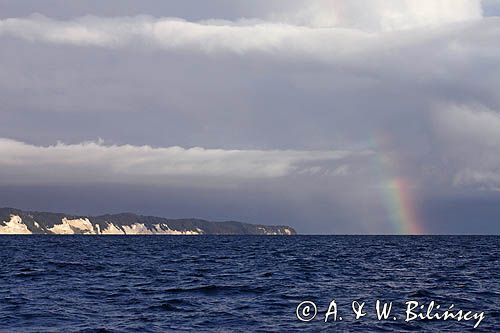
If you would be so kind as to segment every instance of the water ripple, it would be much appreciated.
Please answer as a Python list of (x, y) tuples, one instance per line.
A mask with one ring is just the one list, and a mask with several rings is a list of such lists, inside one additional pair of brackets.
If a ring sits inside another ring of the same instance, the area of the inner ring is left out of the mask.
[(9, 236), (0, 238), (0, 332), (147, 332), (184, 331), (258, 332), (327, 331), (380, 332), (458, 332), (472, 329), (470, 323), (423, 320), (406, 323), (403, 319), (392, 322), (378, 321), (372, 316), (357, 322), (347, 315), (344, 322), (326, 323), (319, 318), (309, 323), (301, 323), (295, 316), (295, 308), (302, 300), (313, 300), (324, 311), (333, 297), (342, 308), (350, 309), (351, 300), (374, 301), (378, 299), (394, 302), (400, 312), (406, 300), (425, 302), (436, 301), (448, 306), (452, 303), (465, 309), (485, 311), (486, 317), (477, 332), (498, 332), (500, 326), (499, 237), (462, 236), (436, 237), (346, 236), (298, 236), (294, 237), (212, 236), (105, 237)]

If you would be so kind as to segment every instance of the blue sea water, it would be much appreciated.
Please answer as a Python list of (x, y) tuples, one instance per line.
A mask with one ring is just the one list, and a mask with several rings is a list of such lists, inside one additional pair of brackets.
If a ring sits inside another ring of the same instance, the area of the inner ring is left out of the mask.
[[(2, 236), (0, 242), (0, 332), (167, 332), (171, 331), (220, 332), (292, 332), (296, 331), (393, 332), (500, 332), (500, 286), (499, 253), (500, 237), (470, 236), (304, 236), (284, 237), (248, 236)], [(417, 320), (405, 323), (405, 303), (408, 299), (427, 304), (433, 300), (446, 309), (453, 303), (456, 309), (483, 311), (485, 317), (477, 329), (473, 329), (474, 321)], [(296, 307), (304, 300), (315, 302), (318, 310), (317, 316), (309, 322), (301, 322), (296, 315)], [(377, 299), (394, 303), (389, 320), (377, 321), (374, 303)], [(366, 316), (356, 321), (350, 305), (355, 300), (365, 303)], [(325, 322), (325, 313), (332, 299), (336, 301), (339, 319)]]

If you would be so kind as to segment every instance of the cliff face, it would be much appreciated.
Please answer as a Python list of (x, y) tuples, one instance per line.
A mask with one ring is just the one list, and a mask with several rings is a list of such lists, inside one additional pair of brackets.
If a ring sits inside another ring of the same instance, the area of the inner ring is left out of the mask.
[(213, 222), (197, 219), (168, 219), (159, 217), (143, 216), (128, 213), (120, 214), (96, 216), (75, 216), (57, 213), (37, 212), (27, 212), (11, 208), (0, 208), (0, 234), (77, 234), (100, 235), (193, 235), (296, 235), (295, 229), (287, 226), (270, 226), (250, 224), (232, 221), (224, 222)]

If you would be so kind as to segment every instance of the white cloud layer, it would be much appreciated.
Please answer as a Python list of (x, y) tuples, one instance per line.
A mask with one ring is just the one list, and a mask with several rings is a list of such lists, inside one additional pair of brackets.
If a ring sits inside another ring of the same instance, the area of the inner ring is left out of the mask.
[(153, 183), (157, 184), (177, 182), (181, 185), (193, 185), (188, 177), (195, 177), (198, 182), (215, 177), (232, 181), (255, 179), (266, 179), (287, 176), (293, 174), (328, 172), (335, 175), (345, 174), (346, 164), (332, 167), (331, 162), (344, 160), (349, 157), (369, 154), (369, 152), (352, 153), (345, 151), (258, 150), (238, 150), (206, 149), (198, 147), (186, 149), (178, 147), (155, 148), (148, 146), (118, 145), (105, 145), (101, 142), (90, 142), (69, 145), (61, 143), (50, 146), (36, 146), (9, 139), (0, 139), (0, 180), (3, 184), (32, 183), (105, 183), (109, 182), (130, 183)]
[(292, 2), (291, 6), (280, 13), (271, 14), (271, 18), (278, 21), (294, 24), (316, 27), (336, 27), (360, 29), (367, 31), (389, 31), (414, 28), (426, 26), (435, 26), (448, 23), (477, 19), (482, 16), (481, 0), (348, 0), (303, 0)]
[(259, 51), (272, 52), (278, 50), (288, 49), (294, 51), (313, 53), (322, 45), (332, 50), (324, 44), (327, 40), (339, 47), (338, 43), (347, 37), (363, 37), (362, 32), (352, 31), (338, 31), (334, 29), (315, 29), (310, 27), (260, 21), (241, 21), (237, 22), (215, 21), (194, 23), (175, 18), (155, 18), (147, 16), (108, 18), (89, 16), (78, 18), (71, 21), (58, 21), (39, 15), (33, 15), (27, 18), (12, 18), (0, 20), (0, 35), (16, 37), (31, 41), (38, 41), (51, 43), (114, 48), (121, 47), (138, 46), (143, 48), (180, 49), (198, 50), (206, 52), (228, 51), (238, 53), (242, 53), (250, 51)]
[(33, 15), (27, 18), (11, 18), (0, 21), (0, 36), (10, 36), (34, 42), (45, 42), (49, 43), (110, 48), (140, 47), (145, 49), (184, 50), (200, 51), (206, 53), (229, 52), (240, 54), (248, 52), (280, 53), (284, 51), (321, 57), (326, 53), (330, 54), (339, 49), (346, 51), (361, 45), (367, 37), (366, 33), (355, 30), (317, 29), (311, 27), (261, 21), (241, 21), (237, 22), (215, 21), (194, 23), (175, 18), (155, 18), (146, 16), (107, 18), (88, 16), (75, 19), (71, 21), (58, 21), (39, 15)]
[(482, 18), (480, 0), (376, 0), (368, 2), (356, 0), (352, 1), (319, 1), (293, 1), (289, 7), (278, 13), (270, 13), (266, 19), (241, 19), (237, 21), (212, 20), (196, 22), (190, 22), (175, 18), (157, 18), (146, 16), (103, 18), (104, 17), (86, 16), (66, 21), (54, 20), (38, 14), (23, 18), (9, 18), (0, 20), (0, 36), (11, 36), (28, 40), (70, 45), (108, 47), (112, 48), (129, 46), (154, 47), (165, 49), (198, 49), (206, 52), (229, 51), (239, 53), (251, 51), (273, 52), (277, 50), (297, 51), (310, 54), (332, 54), (335, 50), (356, 48), (365, 43), (366, 33), (424, 27), (433, 27), (454, 22), (467, 21)]

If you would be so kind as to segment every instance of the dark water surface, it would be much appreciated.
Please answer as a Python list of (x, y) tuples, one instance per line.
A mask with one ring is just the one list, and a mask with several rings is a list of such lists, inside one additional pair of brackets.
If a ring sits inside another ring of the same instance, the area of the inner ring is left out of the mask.
[[(460, 237), (318, 236), (277, 237), (255, 236), (107, 236), (2, 236), (0, 240), (0, 332), (124, 332), (209, 331), (230, 332), (303, 331), (402, 332), (410, 331), (435, 332), (500, 332), (500, 280), (499, 253), (500, 237), (464, 236)], [(453, 303), (456, 309), (484, 311), (486, 319), (473, 331), (474, 321), (436, 321), (422, 320), (405, 323), (405, 303), (410, 299), (428, 304), (432, 299), (446, 309)], [(298, 304), (306, 299), (317, 304), (318, 316), (310, 322), (300, 322), (295, 313)], [(394, 302), (390, 320), (377, 321), (374, 304), (377, 299)], [(324, 321), (326, 309), (332, 298), (336, 300), (341, 321)], [(354, 320), (351, 305), (352, 300), (365, 301), (367, 315), (358, 321)]]

